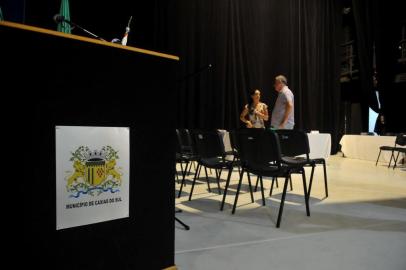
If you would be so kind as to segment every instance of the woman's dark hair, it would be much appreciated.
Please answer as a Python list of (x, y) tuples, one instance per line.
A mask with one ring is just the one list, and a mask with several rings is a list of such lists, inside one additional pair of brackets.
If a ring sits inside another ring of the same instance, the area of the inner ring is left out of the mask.
[(249, 114), (253, 114), (254, 112), (254, 108), (252, 107), (253, 103), (253, 99), (252, 96), (255, 95), (255, 92), (260, 90), (257, 89), (254, 89), (249, 92), (248, 103), (248, 108)]

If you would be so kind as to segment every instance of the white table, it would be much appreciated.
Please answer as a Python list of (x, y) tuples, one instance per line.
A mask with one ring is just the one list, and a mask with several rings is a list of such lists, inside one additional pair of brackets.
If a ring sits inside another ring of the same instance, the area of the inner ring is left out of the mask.
[[(395, 136), (379, 136), (357, 135), (344, 135), (340, 141), (341, 146), (341, 150), (345, 157), (364, 160), (376, 161), (381, 146), (394, 146), (396, 138)], [(380, 162), (389, 162), (391, 155), (391, 151), (381, 151)]]
[[(310, 149), (310, 153), (309, 157), (313, 159), (314, 158), (321, 158), (328, 159), (330, 155), (331, 149), (331, 135), (327, 133), (308, 133), (309, 143)], [(223, 135), (224, 133), (223, 140), (225, 148), (225, 151), (230, 151), (231, 149), (229, 134), (226, 130), (219, 130)]]
[(310, 148), (310, 153), (309, 157), (312, 159), (317, 158), (323, 158), (327, 160), (330, 156), (331, 150), (331, 135), (328, 133), (308, 133), (309, 144)]

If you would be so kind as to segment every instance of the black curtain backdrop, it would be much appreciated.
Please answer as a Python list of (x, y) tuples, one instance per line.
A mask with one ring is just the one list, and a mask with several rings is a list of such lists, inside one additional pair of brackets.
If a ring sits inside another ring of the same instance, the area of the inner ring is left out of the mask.
[[(297, 128), (331, 133), (333, 141), (333, 152), (337, 151), (340, 118), (339, 67), (338, 52), (341, 26), (339, 1), (331, 0), (289, 0), (285, 1), (271, 0), (226, 0), (128, 1), (116, 1), (112, 4), (104, 5), (98, 1), (85, 1), (71, 0), (71, 20), (85, 27), (108, 40), (116, 37), (121, 38), (129, 16), (133, 15), (134, 19), (128, 45), (163, 51), (179, 55), (181, 59), (181, 66), (178, 72), (179, 79), (212, 63), (212, 68), (203, 71), (180, 82), (178, 86), (177, 103), (178, 112), (175, 116), (179, 127), (196, 128), (219, 128), (232, 129), (242, 127), (238, 116), (248, 100), (248, 92), (255, 87), (262, 91), (262, 99), (272, 110), (277, 94), (273, 88), (274, 77), (279, 74), (287, 75), (289, 86), (295, 95), (295, 119)], [(53, 15), (59, 12), (59, 1), (41, 1), (25, 0), (25, 22), (29, 24), (55, 29), (55, 24), (52, 20)], [(73, 33), (86, 35), (75, 29)]]
[[(342, 112), (340, 108), (338, 46), (343, 41), (340, 37), (341, 0), (289, 0), (285, 1), (271, 0), (217, 0), (131, 1), (117, 0), (107, 5), (95, 0), (82, 1), (71, 0), (71, 20), (109, 40), (122, 37), (129, 15), (134, 17), (128, 45), (167, 52), (180, 55), (182, 62), (177, 77), (181, 78), (202, 68), (211, 63), (213, 67), (183, 81), (178, 87), (178, 112), (175, 116), (179, 127), (222, 128), (228, 129), (241, 127), (238, 116), (243, 106), (247, 103), (249, 89), (256, 88), (262, 89), (262, 99), (272, 110), (277, 95), (273, 88), (273, 78), (278, 74), (285, 74), (295, 95), (295, 119), (297, 128), (332, 133), (334, 153), (337, 145)], [(371, 44), (375, 42), (377, 67), (381, 107), (386, 118), (388, 131), (400, 131), (406, 128), (398, 119), (398, 110), (405, 96), (404, 84), (393, 84), (397, 66), (398, 49), (396, 45), (400, 39), (399, 22), (405, 18), (401, 1), (387, 1), (379, 0), (367, 1), (351, 0), (353, 7), (360, 64), (362, 83), (352, 92), (361, 92), (360, 99), (364, 103), (363, 125), (365, 130), (367, 119), (366, 109), (368, 105), (376, 110), (376, 99), (372, 90)], [(56, 30), (56, 26), (52, 19), (53, 15), (59, 12), (60, 0), (2, 0), (2, 9), (6, 19)], [(72, 33), (83, 35), (77, 28)]]
[(196, 128), (219, 128), (232, 129), (242, 127), (238, 117), (247, 100), (250, 89), (257, 88), (262, 91), (262, 99), (272, 110), (277, 94), (273, 88), (274, 77), (279, 74), (287, 75), (289, 85), (295, 96), (295, 119), (297, 128), (305, 130), (315, 130), (331, 133), (333, 141), (333, 152), (337, 151), (340, 118), (339, 63), (340, 24), (340, 8), (337, 1), (314, 0), (308, 1), (290, 0), (286, 1), (268, 0), (254, 0), (250, 1), (238, 0), (199, 0), (193, 1), (179, 0), (168, 7), (169, 21), (166, 32), (173, 33), (169, 37), (167, 48), (180, 56), (182, 61), (179, 77), (192, 73), (209, 64), (213, 66), (179, 84), (177, 116), (179, 127)]

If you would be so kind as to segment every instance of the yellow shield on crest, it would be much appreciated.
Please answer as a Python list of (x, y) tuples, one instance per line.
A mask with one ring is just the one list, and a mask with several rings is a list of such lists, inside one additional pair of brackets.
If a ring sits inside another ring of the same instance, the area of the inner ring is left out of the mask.
[(91, 160), (87, 160), (85, 164), (85, 178), (88, 183), (93, 186), (96, 186), (103, 182), (106, 178), (106, 167), (105, 160), (101, 159), (95, 159)]

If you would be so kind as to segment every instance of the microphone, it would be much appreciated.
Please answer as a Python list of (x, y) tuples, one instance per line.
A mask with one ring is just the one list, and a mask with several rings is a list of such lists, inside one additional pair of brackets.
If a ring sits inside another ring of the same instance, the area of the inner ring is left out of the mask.
[(53, 16), (53, 19), (57, 24), (65, 22), (74, 27), (76, 27), (80, 29), (84, 32), (97, 39), (104, 41), (106, 41), (106, 40), (87, 30), (73, 22), (69, 20), (65, 19), (65, 17), (63, 15), (57, 14)]
[(132, 19), (132, 15), (130, 18), (127, 26), (126, 29), (124, 36), (121, 42), (122, 45), (126, 46), (128, 38), (128, 37), (130, 30), (130, 26)]

